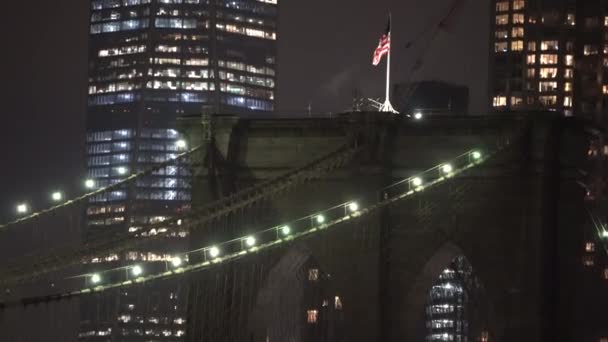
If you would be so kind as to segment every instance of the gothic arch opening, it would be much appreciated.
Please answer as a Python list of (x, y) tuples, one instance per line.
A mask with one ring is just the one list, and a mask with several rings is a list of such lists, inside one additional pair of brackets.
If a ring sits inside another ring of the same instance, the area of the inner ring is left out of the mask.
[(333, 292), (331, 284), (331, 275), (324, 270), (306, 248), (294, 245), (268, 273), (266, 280), (258, 295), (250, 324), (251, 341), (278, 342), (341, 341), (342, 316), (342, 299)]
[(487, 302), (482, 284), (474, 273), (473, 268), (465, 256), (459, 254), (441, 272), (427, 294), (425, 310), (425, 341), (432, 342), (440, 341), (469, 342), (477, 341), (482, 342), (487, 342), (489, 338)]

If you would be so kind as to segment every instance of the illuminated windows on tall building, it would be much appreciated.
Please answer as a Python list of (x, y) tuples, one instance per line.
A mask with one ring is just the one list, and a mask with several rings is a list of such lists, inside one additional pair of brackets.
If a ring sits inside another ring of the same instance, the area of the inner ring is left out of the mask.
[[(245, 1), (241, 0), (90, 0), (87, 132), (87, 150), (88, 176), (94, 179), (97, 187), (113, 184), (128, 176), (172, 159), (186, 150), (178, 148), (176, 142), (182, 138), (175, 129), (178, 116), (208, 113), (247, 115), (255, 111), (273, 112), (276, 92), (276, 64), (278, 29), (278, 8), (276, 0)], [(127, 186), (93, 198), (86, 210), (89, 236), (109, 229), (140, 234), (157, 234), (159, 230), (149, 231), (145, 227), (161, 217), (171, 217), (190, 208), (190, 168), (181, 162), (167, 165)], [(103, 262), (115, 262), (136, 256), (147, 263), (146, 268), (165, 263), (166, 256), (187, 247), (187, 232), (177, 232), (168, 238), (166, 245), (151, 247), (145, 246), (134, 254), (118, 255), (114, 259), (98, 259), (97, 268)], [(83, 331), (103, 331), (107, 322), (118, 322), (117, 317), (98, 317), (94, 307), (83, 305)], [(184, 294), (177, 303), (169, 303), (154, 315), (160, 322), (171, 315), (185, 311)], [(154, 336), (155, 340), (180, 341), (184, 332), (173, 331)], [(113, 339), (128, 341), (132, 339), (121, 335), (121, 329), (112, 329)], [(139, 337), (146, 334), (146, 327), (135, 327)], [(138, 305), (134, 310), (146, 315), (145, 305)], [(112, 305), (117, 301), (109, 298), (102, 306)], [(129, 301), (138, 302), (137, 295), (130, 294)], [(108, 315), (121, 310), (103, 310)], [(128, 324), (140, 324), (132, 318)], [(152, 286), (149, 291), (163, 291)]]
[[(491, 55), (492, 75), (490, 98), (493, 111), (520, 111), (549, 110), (568, 115), (579, 115), (606, 126), (608, 122), (604, 113), (608, 107), (608, 102), (597, 94), (605, 94), (603, 84), (608, 77), (608, 35), (605, 26), (608, 8), (599, 0), (575, 0), (564, 3), (545, 2), (518, 0), (494, 0), (491, 10), (494, 19), (491, 23), (492, 34), (490, 43), (495, 52)], [(556, 87), (551, 83), (538, 84), (538, 81), (557, 81)], [(513, 98), (521, 97), (526, 101), (523, 105)], [(506, 98), (505, 102), (500, 101), (502, 95)], [(520, 54), (525, 50), (525, 57)]]
[[(447, 268), (443, 270), (429, 292), (425, 312), (425, 325), (426, 329), (425, 340), (430, 342), (439, 341), (449, 341), (464, 342), (477, 340), (482, 337), (486, 327), (485, 318), (476, 318), (485, 316), (482, 294), (482, 289), (469, 264), (464, 257), (456, 257)], [(474, 331), (480, 331), (480, 336), (471, 336)]]
[(310, 324), (316, 324), (318, 321), (318, 310), (307, 310), (307, 322)]

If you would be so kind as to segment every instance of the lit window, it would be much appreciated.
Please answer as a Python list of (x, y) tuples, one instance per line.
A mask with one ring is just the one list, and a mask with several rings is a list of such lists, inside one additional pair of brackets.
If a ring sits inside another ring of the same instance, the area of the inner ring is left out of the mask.
[(541, 78), (555, 78), (557, 77), (558, 69), (556, 68), (541, 68), (539, 73)]
[(308, 272), (308, 277), (309, 281), (317, 281), (319, 278), (319, 269), (309, 269)]
[(524, 37), (524, 28), (522, 27), (513, 27), (512, 30), (512, 37), (516, 38), (520, 37)]
[(216, 23), (216, 28), (222, 31), (226, 31), (226, 32), (245, 35), (253, 37), (261, 38), (265, 39), (276, 40), (276, 33), (271, 31), (266, 31), (258, 29), (243, 26), (232, 24)]
[(608, 94), (608, 85), (603, 85), (602, 88), (602, 93), (604, 94)]
[(135, 46), (125, 46), (118, 48), (103, 49), (98, 51), (98, 56), (101, 57), (108, 57), (122, 55), (134, 54), (141, 53), (146, 51), (146, 47), (145, 45), (141, 45), (137, 46), (133, 45)]
[(558, 62), (558, 55), (552, 54), (543, 54), (541, 55), (540, 56), (540, 64), (557, 64)]
[(507, 104), (507, 100), (506, 96), (495, 96), (493, 99), (493, 106), (496, 107), (506, 106)]
[(565, 92), (569, 92), (572, 91), (572, 83), (570, 82), (565, 82), (564, 85), (564, 90)]
[(523, 0), (517, 0), (513, 1), (513, 10), (520, 10), (524, 8), (525, 6), (525, 1)]
[(571, 13), (569, 14), (567, 14), (566, 23), (566, 24), (571, 25), (575, 25), (576, 23), (575, 19), (575, 15)]
[(503, 39), (508, 38), (508, 31), (496, 31), (495, 34), (495, 38), (499, 39)]
[(584, 55), (593, 55), (598, 54), (598, 49), (596, 45), (589, 44), (585, 44), (584, 47), (583, 51)]
[(340, 297), (339, 296), (335, 296), (334, 305), (335, 309), (338, 310), (342, 310), (342, 302)]
[(573, 55), (565, 55), (565, 65), (570, 66), (572, 66), (574, 62), (574, 58)]
[(604, 280), (608, 280), (608, 268), (605, 268), (603, 271), (603, 278)]
[(496, 5), (496, 12), (501, 12), (508, 11), (509, 9), (509, 3), (506, 1), (502, 2), (497, 2)]
[(523, 14), (513, 14), (512, 24), (521, 24), (525, 23), (524, 16)]
[(536, 55), (532, 54), (528, 54), (530, 55), (527, 55), (527, 59), (526, 60), (527, 64), (535, 64), (536, 60)]
[(572, 97), (570, 96), (565, 96), (563, 101), (564, 107), (572, 107)]
[(312, 324), (316, 324), (318, 320), (318, 311), (316, 310), (307, 310), (307, 323)]
[(573, 78), (573, 69), (569, 68), (565, 69), (564, 70), (564, 78), (569, 79)]
[(508, 14), (504, 14), (502, 15), (497, 15), (495, 19), (496, 26), (497, 25), (507, 25), (509, 22), (509, 18)]
[(541, 49), (542, 51), (551, 50), (558, 50), (558, 41), (556, 40), (551, 40), (547, 41), (541, 41)]
[(539, 96), (539, 102), (545, 106), (552, 106), (557, 104), (557, 96), (553, 95), (551, 96)]
[(527, 73), (527, 77), (530, 78), (534, 78), (535, 76), (535, 71), (537, 71), (533, 68), (528, 68), (526, 72)]
[(528, 51), (535, 51), (536, 49), (536, 43), (534, 42), (528, 42), (528, 48), (527, 46)]
[(557, 82), (553, 81), (551, 82), (545, 81), (541, 82), (539, 82), (539, 91), (542, 92), (548, 92), (557, 90)]
[(511, 99), (511, 105), (514, 106), (518, 106), (523, 105), (523, 98), (518, 96), (512, 96)]
[(605, 16), (604, 19), (604, 26), (608, 26), (608, 16)]
[(517, 41), (512, 41), (511, 44), (511, 50), (514, 51), (519, 51), (523, 50), (523, 41), (519, 40)]
[(480, 341), (483, 342), (488, 342), (489, 340), (489, 335), (488, 331), (482, 331), (480, 337)]
[(507, 42), (498, 42), (496, 43), (495, 44), (495, 52), (506, 52), (508, 51), (508, 47)]

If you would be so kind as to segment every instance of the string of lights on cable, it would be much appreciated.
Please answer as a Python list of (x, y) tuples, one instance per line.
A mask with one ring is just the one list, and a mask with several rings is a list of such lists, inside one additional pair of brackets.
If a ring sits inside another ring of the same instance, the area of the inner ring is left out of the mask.
[(54, 191), (50, 196), (51, 201), (56, 205), (35, 212), (31, 212), (31, 206), (25, 202), (16, 204), (16, 212), (20, 217), (10, 222), (0, 225), (0, 232), (5, 231), (11, 227), (39, 217), (65, 207), (71, 206), (95, 196), (111, 191), (137, 179), (143, 176), (151, 174), (161, 168), (179, 161), (200, 149), (201, 145), (197, 146), (186, 151), (188, 143), (184, 140), (178, 140), (175, 147), (183, 152), (168, 160), (141, 171), (128, 175), (129, 171), (127, 167), (121, 166), (117, 168), (117, 173), (122, 176), (127, 176), (118, 182), (101, 188), (97, 188), (96, 180), (93, 178), (86, 179), (83, 185), (89, 192), (71, 199), (65, 199), (65, 194), (61, 191)]
[(84, 263), (98, 257), (104, 257), (112, 253), (117, 253), (151, 241), (161, 239), (175, 232), (186, 231), (193, 231), (200, 228), (204, 223), (230, 214), (261, 200), (294, 188), (300, 184), (307, 182), (340, 167), (352, 159), (361, 148), (362, 144), (356, 139), (351, 139), (339, 148), (310, 162), (303, 166), (295, 168), (277, 177), (264, 181), (243, 189), (231, 195), (164, 220), (158, 223), (146, 225), (145, 231), (123, 232), (117, 232), (109, 231), (105, 234), (95, 236), (95, 239), (81, 246), (73, 246), (63, 249), (55, 249), (39, 254), (27, 256), (0, 268), (0, 284), (7, 286), (13, 284), (31, 280), (42, 275), (73, 265)]
[[(380, 189), (378, 199), (353, 199), (303, 217), (226, 241), (195, 249), (172, 256), (165, 264), (165, 271), (146, 275), (146, 271), (140, 263), (106, 270), (101, 272), (82, 274), (71, 278), (81, 278), (83, 283), (81, 288), (52, 295), (0, 302), (1, 307), (64, 299), (147, 282), (176, 276), (186, 273), (202, 270), (217, 264), (238, 259), (246, 255), (257, 252), (324, 231), (352, 219), (364, 216), (395, 202), (414, 195), (454, 177), (484, 162), (497, 152), (486, 154), (477, 149), (467, 152), (449, 161)], [(200, 262), (189, 264), (195, 254), (199, 257)]]

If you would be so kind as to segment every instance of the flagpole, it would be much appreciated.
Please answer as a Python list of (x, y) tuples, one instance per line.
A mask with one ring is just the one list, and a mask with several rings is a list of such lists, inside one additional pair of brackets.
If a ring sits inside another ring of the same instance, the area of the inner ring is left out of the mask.
[(385, 103), (378, 109), (382, 112), (389, 112), (399, 114), (392, 106), (390, 102), (390, 67), (392, 44), (391, 36), (392, 32), (391, 16), (389, 12), (389, 30), (388, 35), (389, 43), (389, 47), (387, 55), (386, 80)]
[[(391, 58), (392, 40), (391, 42), (391, 46), (389, 49), (387, 57), (386, 78), (386, 87), (385, 100), (385, 104), (388, 103), (390, 104), (389, 94), (390, 90), (390, 64)], [(389, 37), (389, 42), (391, 38), (391, 33), (390, 31), (388, 35)]]

